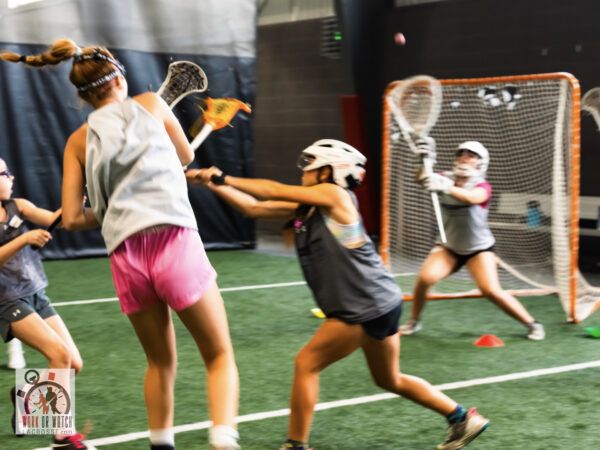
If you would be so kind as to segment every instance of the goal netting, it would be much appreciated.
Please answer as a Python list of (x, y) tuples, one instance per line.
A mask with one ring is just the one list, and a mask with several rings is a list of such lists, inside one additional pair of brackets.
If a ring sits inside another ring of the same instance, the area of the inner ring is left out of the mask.
[[(579, 203), (579, 149), (580, 97), (578, 81), (568, 73), (472, 79), (440, 80), (443, 87), (443, 101), (441, 113), (430, 134), (437, 141), (437, 161), (434, 171), (451, 170), (457, 145), (463, 141), (474, 140), (482, 142), (491, 153), (487, 178), (493, 189), (488, 222), (496, 239), (495, 251), (498, 257), (500, 279), (504, 288), (516, 295), (535, 295), (558, 294), (569, 321), (580, 321), (600, 307), (600, 289), (590, 286), (578, 271)], [(415, 174), (420, 164), (408, 147), (384, 100), (381, 255), (394, 273), (415, 274), (436, 240), (437, 230), (429, 194), (415, 182)], [(480, 295), (465, 268), (438, 285), (431, 298), (471, 297)]]

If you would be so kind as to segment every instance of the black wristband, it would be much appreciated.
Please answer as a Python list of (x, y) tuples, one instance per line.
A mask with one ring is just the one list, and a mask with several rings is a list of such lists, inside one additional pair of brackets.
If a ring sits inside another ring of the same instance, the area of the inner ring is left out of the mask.
[(211, 182), (216, 185), (225, 185), (225, 177), (228, 176), (224, 173), (221, 173), (221, 175), (217, 175), (213, 174), (211, 177)]

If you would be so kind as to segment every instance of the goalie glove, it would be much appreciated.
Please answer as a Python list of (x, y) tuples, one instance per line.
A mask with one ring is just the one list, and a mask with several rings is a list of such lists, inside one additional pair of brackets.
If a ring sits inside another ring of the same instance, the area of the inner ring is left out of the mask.
[(430, 192), (442, 193), (447, 194), (452, 186), (454, 186), (454, 181), (447, 177), (439, 174), (433, 173), (422, 178), (421, 183), (424, 188)]
[(422, 159), (423, 158), (428, 158), (435, 162), (436, 158), (436, 143), (433, 138), (428, 136), (418, 137), (414, 138), (415, 148), (413, 148), (413, 152)]

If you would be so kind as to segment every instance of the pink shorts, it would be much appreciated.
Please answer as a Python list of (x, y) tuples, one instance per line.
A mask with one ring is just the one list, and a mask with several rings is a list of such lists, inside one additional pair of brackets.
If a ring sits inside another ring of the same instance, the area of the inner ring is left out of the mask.
[(216, 273), (207, 257), (200, 237), (197, 231), (182, 227), (166, 225), (147, 229), (133, 235), (126, 239), (110, 256), (110, 262), (113, 279), (122, 312), (127, 315), (138, 312), (159, 302), (163, 302), (176, 311), (180, 311), (197, 302), (216, 279)]

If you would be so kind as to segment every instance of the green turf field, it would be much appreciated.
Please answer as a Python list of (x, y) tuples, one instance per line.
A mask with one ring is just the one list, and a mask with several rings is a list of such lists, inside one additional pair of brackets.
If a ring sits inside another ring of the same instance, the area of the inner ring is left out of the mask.
[[(422, 376), (437, 385), (600, 360), (600, 339), (585, 338), (583, 327), (600, 325), (600, 313), (579, 325), (567, 325), (557, 297), (522, 299), (532, 314), (546, 325), (547, 340), (533, 343), (523, 338), (524, 328), (484, 300), (458, 300), (430, 302), (421, 335), (403, 338), (401, 366), (405, 372)], [(261, 254), (250, 251), (209, 252), (209, 256), (216, 268), (227, 307), (241, 380), (240, 415), (277, 411), (287, 407), (294, 355), (321, 322), (309, 314), (313, 303), (306, 285), (236, 290), (226, 288), (301, 281), (300, 271), (295, 258)], [(493, 420), (490, 428), (469, 448), (493, 450), (542, 450), (558, 449), (585, 450), (598, 448), (600, 415), (600, 367), (448, 390), (448, 394), (466, 406), (476, 405), (481, 413)], [(119, 311), (118, 302), (112, 302), (57, 306), (82, 353), (85, 367), (76, 384), (77, 421), (80, 428), (87, 420), (94, 425), (89, 439), (116, 437), (147, 430), (141, 385), (146, 360), (127, 320)], [(311, 442), (315, 450), (353, 449), (357, 450), (432, 449), (446, 436), (444, 419), (405, 400), (396, 398), (355, 405), (339, 406), (316, 413)], [(55, 303), (114, 297), (107, 258), (46, 262), (45, 267), (50, 280), (48, 293)], [(203, 368), (195, 345), (177, 320), (179, 367), (176, 389), (176, 426), (207, 421)], [(323, 372), (320, 402), (331, 402), (383, 393), (371, 381), (361, 354), (357, 353)], [(285, 437), (287, 417), (275, 414), (273, 418), (250, 418), (239, 426), (244, 450), (275, 450)], [(14, 381), (13, 372), (0, 368), (0, 450), (45, 448), (49, 441), (46, 437), (15, 438), (10, 434), (8, 390)], [(208, 449), (206, 429), (177, 433), (176, 440), (178, 450)], [(484, 333), (496, 334), (506, 342), (503, 348), (486, 349), (473, 346), (471, 342)], [(108, 450), (139, 450), (149, 448), (146, 438), (99, 446)], [(32, 350), (26, 350), (28, 367), (45, 367), (44, 359)]]

